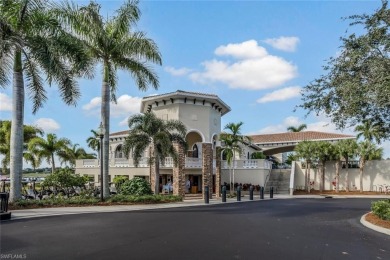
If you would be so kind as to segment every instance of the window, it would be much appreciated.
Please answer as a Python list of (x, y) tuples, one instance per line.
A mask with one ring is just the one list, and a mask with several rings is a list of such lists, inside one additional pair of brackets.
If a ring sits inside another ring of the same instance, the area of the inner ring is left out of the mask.
[(198, 147), (195, 143), (193, 146), (192, 158), (193, 157), (194, 158), (198, 158)]
[(124, 158), (124, 155), (122, 149), (122, 145), (118, 145), (115, 151), (115, 158)]

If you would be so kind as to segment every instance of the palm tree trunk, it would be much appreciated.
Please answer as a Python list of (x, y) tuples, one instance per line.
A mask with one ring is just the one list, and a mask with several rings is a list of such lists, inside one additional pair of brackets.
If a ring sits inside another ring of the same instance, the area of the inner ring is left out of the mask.
[(15, 56), (13, 72), (13, 85), (12, 120), (11, 129), (10, 152), (10, 202), (14, 202), (21, 197), (21, 182), (22, 178), (23, 158), (23, 131), (24, 109), (24, 87), (21, 50), (17, 49), (15, 52)]
[[(155, 168), (155, 195), (158, 195), (159, 193), (159, 160), (156, 155), (154, 158)], [(170, 191), (169, 189), (168, 194)]]
[(101, 120), (103, 124), (104, 129), (103, 150), (103, 194), (104, 198), (110, 197), (109, 186), (109, 142), (110, 124), (109, 126), (110, 118), (110, 87), (108, 83), (108, 76), (109, 74), (106, 62), (104, 65), (104, 76), (102, 86), (102, 93), (101, 116)]
[(51, 157), (51, 159), (52, 173), (53, 174), (55, 170), (55, 166), (54, 155), (52, 152)]
[(359, 171), (360, 183), (360, 192), (363, 192), (363, 171), (365, 163), (365, 160), (364, 159), (360, 159)]
[(320, 174), (320, 192), (322, 192), (324, 188), (324, 183), (323, 178), (324, 174), (323, 172), (323, 168), (322, 161), (320, 166), (321, 167), (319, 167), (321, 171)]
[(308, 180), (309, 182), (308, 177), (308, 161), (306, 161), (305, 174), (305, 185), (304, 183), (305, 187), (304, 189), (307, 190), (308, 186)]
[(346, 192), (349, 192), (349, 173), (348, 168), (349, 170), (348, 158), (346, 158), (346, 188), (345, 186)]
[(310, 170), (311, 172), (310, 165), (311, 167), (310, 162), (308, 162), (307, 165), (308, 173), (307, 177), (308, 187), (308, 192), (309, 194), (311, 190), (310, 179)]
[(340, 160), (337, 160), (335, 165), (336, 171), (336, 193), (340, 192), (339, 191), (339, 176), (340, 176), (339, 172)]
[(235, 183), (235, 179), (234, 181), (235, 177), (234, 179), (235, 175), (235, 153), (233, 150), (233, 171), (232, 175), (233, 189), (234, 191), (235, 187), (234, 188), (235, 184), (234, 186)]

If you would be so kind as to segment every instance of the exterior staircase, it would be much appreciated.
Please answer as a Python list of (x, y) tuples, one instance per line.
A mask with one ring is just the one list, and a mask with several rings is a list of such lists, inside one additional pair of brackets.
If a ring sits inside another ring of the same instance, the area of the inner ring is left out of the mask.
[(291, 169), (272, 169), (270, 175), (268, 182), (266, 183), (265, 192), (265, 193), (269, 193), (270, 191), (270, 187), (274, 187), (274, 194), (289, 194), (290, 177), (291, 173)]

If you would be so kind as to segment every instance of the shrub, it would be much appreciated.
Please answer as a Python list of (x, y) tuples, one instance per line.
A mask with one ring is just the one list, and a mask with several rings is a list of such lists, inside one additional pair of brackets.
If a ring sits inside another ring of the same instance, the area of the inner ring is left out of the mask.
[(115, 187), (116, 187), (118, 192), (120, 192), (121, 187), (123, 183), (125, 183), (128, 179), (128, 177), (127, 176), (119, 175), (120, 176), (115, 176), (113, 180), (114, 185), (115, 183)]
[(120, 194), (125, 195), (138, 195), (136, 196), (148, 195), (152, 194), (151, 187), (150, 189), (150, 185), (145, 179), (138, 177), (134, 177), (134, 178), (130, 180), (126, 180), (121, 186), (120, 190)]
[(380, 218), (384, 220), (390, 220), (390, 199), (386, 200), (381, 200), (374, 202), (372, 202), (371, 209), (374, 214)]
[(68, 197), (73, 187), (84, 187), (85, 183), (89, 181), (87, 176), (82, 176), (75, 174), (74, 173), (71, 169), (65, 168), (66, 169), (61, 169), (57, 170), (52, 174), (51, 174), (47, 177), (45, 179), (42, 184), (42, 186), (46, 186), (53, 187), (57, 190), (63, 190), (66, 194)]
[(128, 195), (127, 195), (120, 194), (112, 196), (108, 201), (110, 202), (129, 203), (154, 203), (169, 202), (173, 202), (182, 201), (182, 197), (178, 196), (170, 195), (169, 196), (163, 195), (144, 195), (140, 196)]

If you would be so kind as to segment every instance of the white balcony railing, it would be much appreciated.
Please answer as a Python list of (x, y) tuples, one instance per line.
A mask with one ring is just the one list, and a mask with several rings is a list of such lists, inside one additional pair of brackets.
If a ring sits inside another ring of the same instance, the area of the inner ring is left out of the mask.
[(185, 168), (202, 168), (202, 160), (203, 159), (199, 158), (186, 157), (185, 162)]

